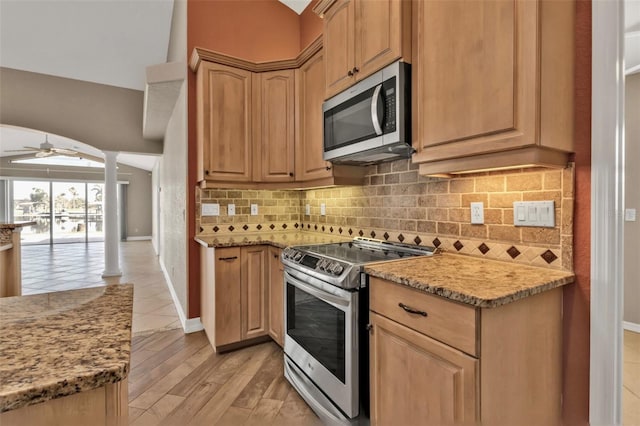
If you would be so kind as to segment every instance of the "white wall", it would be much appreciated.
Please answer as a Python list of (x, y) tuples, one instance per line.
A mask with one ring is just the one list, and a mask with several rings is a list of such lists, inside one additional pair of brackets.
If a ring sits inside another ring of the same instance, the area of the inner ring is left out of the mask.
[(640, 73), (626, 76), (625, 89), (625, 173), (625, 208), (635, 208), (639, 215), (635, 222), (625, 222), (624, 227), (625, 250), (624, 293), (624, 321), (634, 323), (640, 326), (640, 183)]

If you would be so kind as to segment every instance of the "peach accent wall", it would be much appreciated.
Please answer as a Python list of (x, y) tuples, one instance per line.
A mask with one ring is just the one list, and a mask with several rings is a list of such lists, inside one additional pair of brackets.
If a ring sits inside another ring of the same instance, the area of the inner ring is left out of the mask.
[(591, 41), (591, 0), (576, 0), (575, 75), (575, 93), (574, 97), (575, 115), (575, 195), (574, 218), (574, 270), (577, 281), (572, 285), (564, 287), (563, 294), (564, 317), (563, 340), (564, 345), (563, 358), (563, 417), (565, 426), (588, 425), (589, 395), (590, 329), (590, 251), (591, 239), (590, 232), (591, 220), (590, 215), (591, 163)]
[(323, 20), (314, 13), (312, 9), (317, 4), (318, 0), (313, 0), (307, 7), (300, 16), (300, 48), (302, 50), (317, 38), (323, 31)]

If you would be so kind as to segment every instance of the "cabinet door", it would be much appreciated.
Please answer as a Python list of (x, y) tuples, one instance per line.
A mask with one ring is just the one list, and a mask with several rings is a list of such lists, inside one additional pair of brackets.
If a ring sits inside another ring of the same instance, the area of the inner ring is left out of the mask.
[(326, 13), (324, 17), (324, 40), (326, 84), (325, 95), (326, 99), (340, 92), (355, 82), (353, 71), (355, 65), (354, 56), (354, 0), (338, 0)]
[(296, 82), (298, 105), (296, 112), (297, 119), (296, 150), (296, 181), (302, 181), (331, 177), (331, 164), (323, 160), (323, 124), (322, 105), (325, 87), (324, 68), (324, 60), (323, 51), (320, 51), (301, 66), (296, 72)]
[(257, 174), (262, 182), (286, 182), (294, 180), (295, 101), (294, 92), (295, 86), (293, 69), (255, 74), (255, 80), (259, 92), (254, 102), (256, 108), (254, 126), (254, 162), (261, 169)]
[(197, 82), (197, 119), (198, 161), (199, 165), (198, 176), (199, 180), (248, 182), (252, 179), (251, 135), (251, 94), (252, 76), (251, 72), (209, 62), (203, 61), (198, 69)]
[(536, 33), (537, 1), (520, 1), (514, 0), (471, 2), (462, 0), (442, 1), (413, 0), (414, 41), (413, 46), (413, 105), (414, 145), (419, 151), (413, 161), (432, 161), (444, 158), (503, 150), (534, 143), (536, 118), (536, 88), (539, 83), (536, 79)]
[(242, 316), (242, 340), (266, 335), (268, 331), (267, 320), (268, 320), (266, 303), (268, 278), (267, 271), (267, 262), (268, 246), (247, 246), (241, 248), (241, 258), (242, 262), (241, 275), (241, 286), (242, 292), (241, 296)]
[(269, 283), (268, 300), (269, 322), (269, 335), (282, 347), (284, 343), (283, 328), (284, 330), (284, 267), (280, 259), (281, 249), (274, 247), (269, 247)]
[(476, 424), (478, 408), (477, 395), (477, 377), (478, 361), (472, 357), (386, 318), (371, 312), (370, 321), (373, 326), (370, 344), (371, 418), (372, 425), (411, 425)]
[(214, 293), (215, 301), (213, 301), (215, 308), (215, 335), (214, 340), (216, 346), (224, 345), (241, 341), (241, 287), (240, 283), (241, 271), (241, 250), (237, 247), (232, 248), (225, 248), (215, 249), (214, 253), (215, 257), (215, 288)]
[(375, 1), (363, 0), (354, 0), (355, 18), (355, 66), (357, 67), (356, 78), (361, 79), (377, 71), (395, 60), (404, 56), (406, 61), (411, 61), (410, 39), (411, 35), (410, 17), (411, 9), (411, 3), (407, 0), (379, 0)]

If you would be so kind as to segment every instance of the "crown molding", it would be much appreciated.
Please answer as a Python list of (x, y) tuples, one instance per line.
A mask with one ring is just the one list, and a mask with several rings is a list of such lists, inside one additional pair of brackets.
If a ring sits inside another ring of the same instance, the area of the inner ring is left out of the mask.
[(337, 0), (321, 0), (313, 7), (312, 11), (322, 18), (323, 18), (324, 14)]
[(197, 72), (202, 60), (238, 68), (257, 73), (287, 69), (297, 69), (315, 54), (322, 49), (323, 43), (322, 35), (320, 35), (294, 58), (275, 61), (255, 62), (229, 55), (199, 47), (195, 47), (192, 52), (189, 64), (192, 71)]

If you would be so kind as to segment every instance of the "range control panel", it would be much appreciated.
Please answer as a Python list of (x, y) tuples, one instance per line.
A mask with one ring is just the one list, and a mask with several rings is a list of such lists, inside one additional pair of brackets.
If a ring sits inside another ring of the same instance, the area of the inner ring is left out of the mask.
[(325, 274), (333, 276), (340, 276), (347, 267), (349, 265), (333, 260), (315, 256), (295, 249), (295, 248), (288, 247), (283, 250), (283, 258), (306, 267)]

